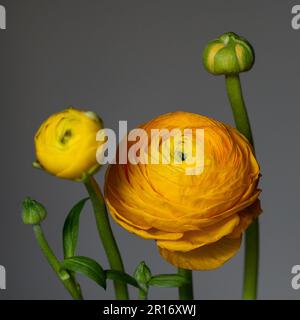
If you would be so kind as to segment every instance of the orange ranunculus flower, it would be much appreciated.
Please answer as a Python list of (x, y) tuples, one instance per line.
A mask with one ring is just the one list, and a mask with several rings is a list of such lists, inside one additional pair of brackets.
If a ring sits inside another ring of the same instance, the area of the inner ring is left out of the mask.
[[(170, 149), (170, 154), (173, 159), (180, 155), (183, 163), (135, 164), (114, 164), (109, 166), (106, 176), (105, 189), (105, 199), (111, 214), (116, 221), (127, 230), (147, 239), (152, 239), (156, 240), (161, 255), (173, 265), (187, 269), (201, 270), (217, 268), (237, 253), (240, 246), (242, 234), (253, 220), (261, 213), (260, 204), (258, 198), (260, 191), (257, 187), (260, 175), (260, 169), (250, 144), (237, 130), (218, 121), (200, 115), (184, 112), (175, 112), (160, 116), (141, 126), (150, 136), (151, 129), (170, 129), (178, 128), (182, 131), (187, 128), (194, 130), (192, 137), (188, 142), (193, 146), (185, 152), (185, 139), (183, 145), (175, 144)], [(197, 142), (194, 133), (195, 129), (204, 129), (204, 150), (203, 171), (199, 174), (192, 175), (187, 173), (185, 169), (192, 165), (192, 161), (185, 163), (194, 153)], [(134, 143), (128, 141), (129, 147)], [(150, 146), (151, 139), (147, 142)]]

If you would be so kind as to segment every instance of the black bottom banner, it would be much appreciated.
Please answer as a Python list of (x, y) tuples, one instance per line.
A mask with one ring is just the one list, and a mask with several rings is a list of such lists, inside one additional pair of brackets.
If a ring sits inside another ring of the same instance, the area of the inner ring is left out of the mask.
[(230, 319), (256, 318), (262, 316), (262, 312), (268, 316), (273, 314), (284, 319), (290, 316), (298, 315), (300, 308), (300, 301), (294, 301), (227, 301), (223, 300), (215, 301), (157, 301), (153, 300), (145, 301), (109, 301), (107, 300), (101, 301), (31, 301), (2, 300), (0, 303), (0, 309), (1, 315), (8, 315), (8, 320), (12, 317), (18, 317), (18, 319), (42, 319), (43, 316), (56, 318), (67, 317), (70, 319), (86, 319), (90, 320), (97, 319), (179, 319), (213, 319), (217, 317), (230, 317)]

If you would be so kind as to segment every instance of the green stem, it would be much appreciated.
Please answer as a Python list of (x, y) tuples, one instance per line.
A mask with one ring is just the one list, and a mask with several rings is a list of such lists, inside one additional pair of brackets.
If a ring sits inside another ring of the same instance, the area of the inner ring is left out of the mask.
[[(85, 181), (85, 185), (89, 194), (93, 206), (98, 232), (101, 240), (109, 262), (111, 269), (119, 271), (124, 272), (123, 262), (115, 239), (112, 231), (107, 212), (103, 197), (100, 189), (95, 179), (91, 176)], [(127, 285), (123, 282), (115, 280), (114, 283), (116, 298), (119, 300), (128, 300), (129, 298), (127, 287)]]
[(61, 266), (60, 263), (53, 252), (48, 243), (45, 237), (42, 229), (40, 225), (39, 226), (38, 224), (33, 226), (34, 233), (38, 243), (44, 255), (54, 271), (64, 286), (75, 300), (82, 300), (83, 298), (80, 291), (78, 286), (67, 271), (63, 270), (61, 270)]
[[(244, 279), (243, 299), (251, 300), (255, 300), (257, 297), (258, 271), (259, 263), (259, 222), (257, 218), (249, 227), (246, 232), (245, 243)], [(254, 143), (250, 124), (243, 96), (239, 75), (226, 76), (226, 87), (233, 114), (237, 129), (247, 138), (252, 145), (254, 151)]]
[(258, 271), (259, 253), (259, 223), (257, 218), (249, 227), (246, 232), (245, 245), (246, 254), (245, 257), (244, 277), (244, 281), (243, 300), (256, 300), (257, 296)]
[(181, 275), (187, 279), (189, 283), (180, 287), (179, 288), (179, 299), (182, 300), (192, 300), (194, 299), (193, 290), (193, 282), (192, 271), (190, 270), (178, 268), (178, 274)]
[(138, 295), (138, 299), (141, 300), (147, 300), (148, 298), (148, 291), (147, 291), (140, 289), (139, 288)]
[(239, 76), (237, 75), (232, 75), (230, 76), (226, 76), (226, 87), (228, 96), (231, 106), (236, 126), (239, 131), (248, 139), (250, 143), (254, 146), (252, 132), (248, 115), (244, 100)]

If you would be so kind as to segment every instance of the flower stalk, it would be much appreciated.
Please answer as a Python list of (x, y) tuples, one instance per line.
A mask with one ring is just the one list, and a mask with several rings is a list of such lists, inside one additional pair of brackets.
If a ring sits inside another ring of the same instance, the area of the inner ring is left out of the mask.
[(142, 290), (144, 289), (139, 289), (138, 294), (138, 299), (141, 300), (147, 300), (148, 298), (148, 291)]
[[(249, 227), (246, 232), (245, 241), (244, 273), (243, 290), (243, 299), (248, 300), (256, 300), (257, 296), (257, 290), (259, 266), (259, 222), (257, 217)], [(251, 127), (243, 97), (239, 75), (226, 76), (226, 85), (227, 93), (231, 106), (236, 126), (239, 131), (247, 138), (254, 148), (254, 144)]]
[(33, 225), (33, 230), (38, 243), (44, 255), (54, 271), (64, 286), (71, 295), (75, 300), (82, 300), (83, 298), (79, 287), (72, 276), (66, 271), (61, 269), (61, 265), (49, 245), (46, 239), (40, 224)]
[[(102, 193), (96, 181), (93, 176), (89, 176), (84, 182), (92, 203), (98, 231), (101, 240), (109, 262), (111, 269), (119, 271), (124, 272), (124, 268), (120, 252), (113, 234), (109, 220), (105, 204)], [(114, 285), (116, 297), (119, 300), (128, 300), (129, 298), (127, 286), (123, 281), (114, 280)]]
[(242, 92), (241, 84), (239, 75), (226, 75), (225, 80), (226, 78), (226, 87), (228, 96), (232, 110), (236, 127), (248, 140), (254, 147), (254, 143), (250, 123), (247, 111)]
[(178, 268), (178, 274), (182, 276), (187, 280), (188, 284), (180, 286), (179, 289), (179, 299), (182, 300), (192, 300), (194, 299), (193, 286), (193, 281), (192, 270), (182, 269), (183, 268)]

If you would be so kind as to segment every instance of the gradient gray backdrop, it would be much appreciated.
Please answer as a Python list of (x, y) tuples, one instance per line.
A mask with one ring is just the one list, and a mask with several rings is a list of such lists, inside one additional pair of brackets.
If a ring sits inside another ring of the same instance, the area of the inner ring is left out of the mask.
[[(248, 38), (255, 48), (257, 59), (254, 69), (242, 77), (247, 102), (263, 176), (261, 180), (263, 213), (261, 220), (261, 255), (259, 297), (263, 299), (300, 299), (300, 292), (291, 288), (291, 266), (300, 263), (299, 167), (300, 163), (299, 141), (300, 93), (300, 32), (291, 29), (291, 8), (297, 1), (190, 1), (72, 0), (0, 0), (7, 10), (7, 31), (0, 31), (0, 58), (1, 174), (0, 263), (7, 269), (7, 291), (0, 291), (0, 299), (70, 299), (39, 251), (30, 226), (22, 225), (20, 208), (22, 199), (29, 195), (43, 202), (50, 212), (44, 226), (48, 240), (61, 258), (61, 230), (68, 209), (79, 199), (87, 195), (82, 184), (57, 179), (31, 167), (34, 157), (33, 138), (35, 131), (47, 116), (70, 105), (93, 110), (103, 117), (106, 127), (117, 129), (118, 120), (128, 120), (130, 129), (160, 114), (180, 109), (203, 114), (233, 125), (231, 113), (226, 97), (223, 77), (213, 77), (202, 68), (201, 51), (209, 40), (227, 31), (234, 31)], [(243, 254), (242, 249), (237, 256), (218, 270), (194, 273), (195, 295), (197, 299), (237, 299), (241, 298)], [(173, 267), (159, 257), (154, 241), (146, 241), (126, 232), (113, 222), (113, 228), (122, 252), (127, 270), (130, 274), (141, 260), (146, 260), (154, 273), (175, 271)], [(78, 253), (98, 259), (105, 268), (107, 264), (96, 230), (89, 204), (82, 215)], [(86, 299), (104, 299), (113, 298), (112, 286), (106, 292), (87, 279), (79, 276)], [(177, 289), (151, 289), (150, 298), (169, 299), (177, 297)], [(103, 183), (104, 168), (97, 177)]]

